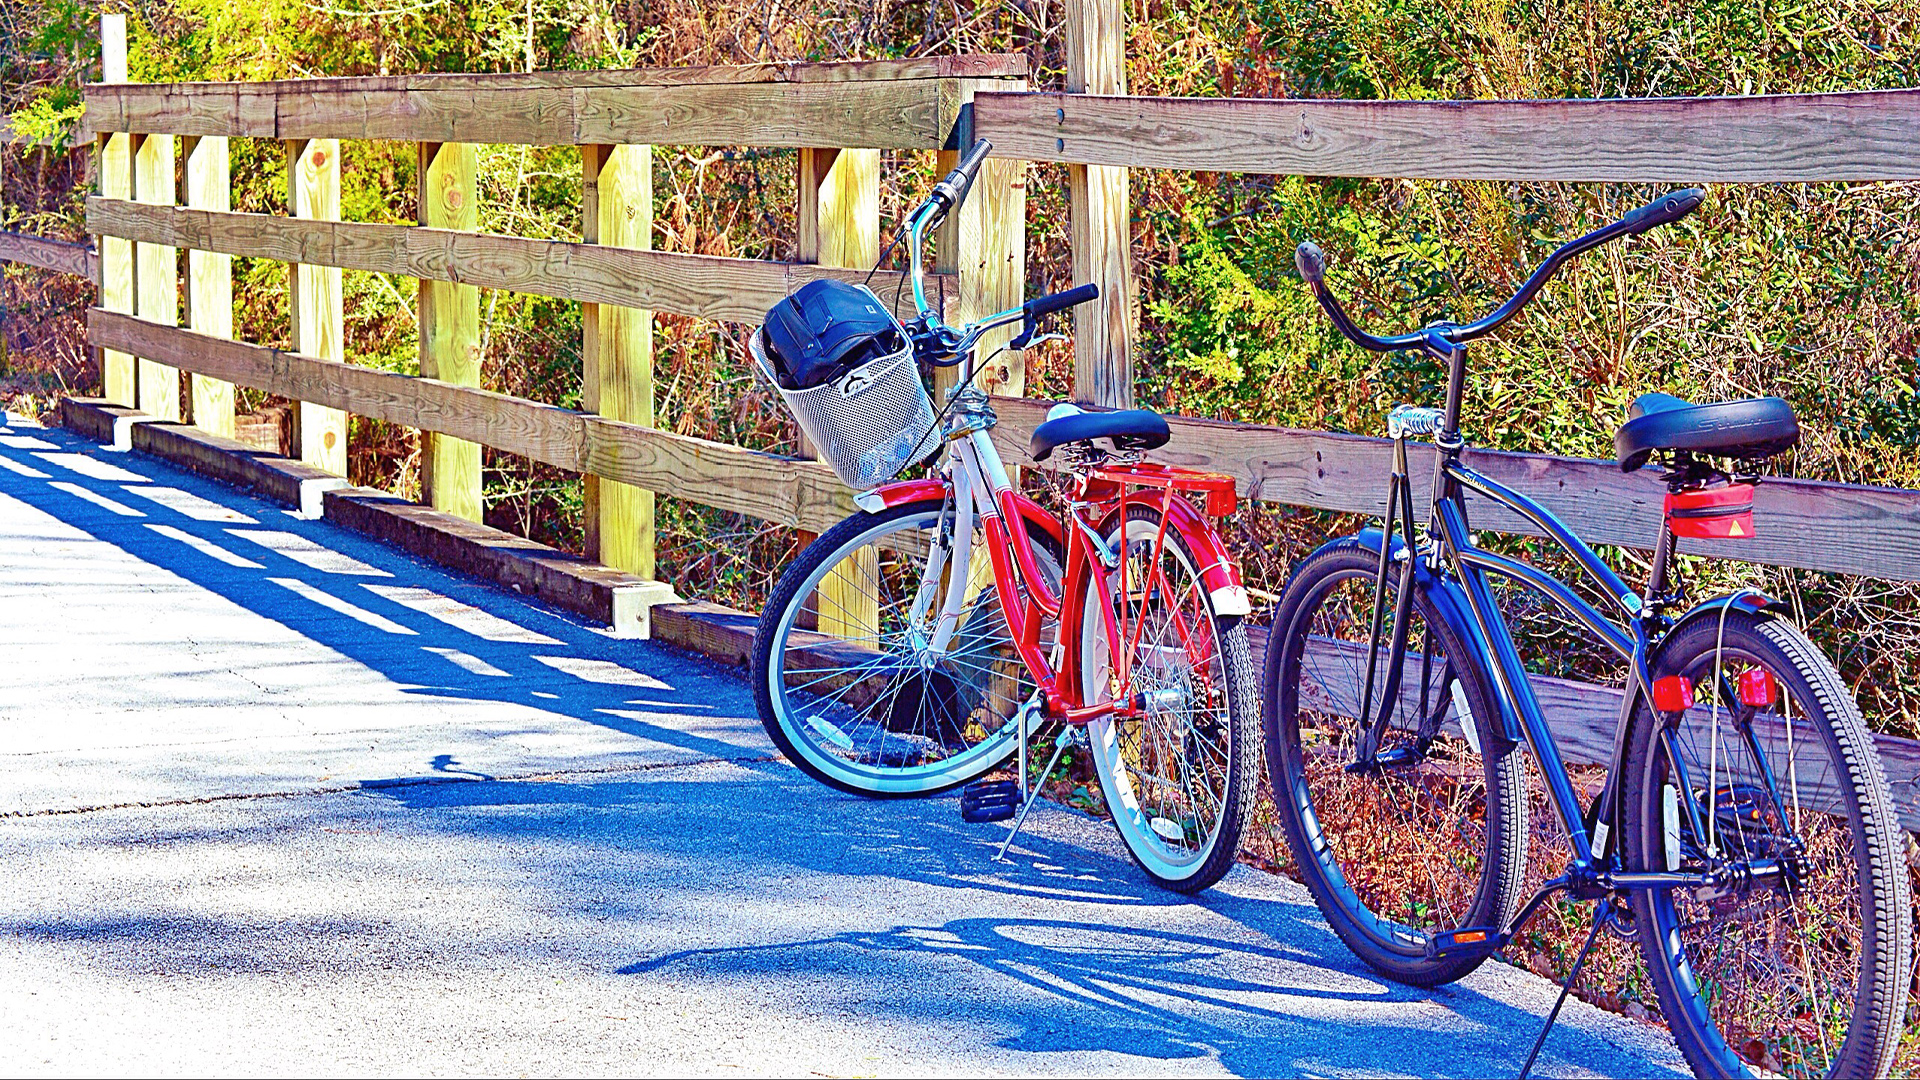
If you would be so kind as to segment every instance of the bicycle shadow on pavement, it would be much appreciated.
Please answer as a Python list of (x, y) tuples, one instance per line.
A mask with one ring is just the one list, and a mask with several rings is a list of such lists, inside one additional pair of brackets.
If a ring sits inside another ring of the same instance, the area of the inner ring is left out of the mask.
[[(1474, 1076), (1517, 1071), (1546, 1007), (1530, 1012), (1466, 984), (1425, 991), (1385, 981), (1347, 952), (1297, 885), (1242, 867), (1216, 888), (1190, 899), (1157, 889), (1127, 860), (1109, 824), (1050, 807), (1016, 845), (1012, 864), (991, 861), (1006, 826), (963, 823), (950, 801), (872, 802), (833, 795), (790, 771), (775, 773), (729, 767), (711, 778), (393, 789), (378, 794), (436, 814), (540, 803), (585, 826), (568, 836), (595, 849), (573, 866), (546, 860), (548, 879), (562, 895), (581, 891), (638, 847), (656, 861), (648, 879), (670, 891), (594, 911), (653, 929), (660, 951), (614, 967), (622, 975), (688, 984), (722, 996), (750, 986), (834, 1015), (849, 1013), (891, 1026), (932, 1021), (1020, 1053), (1107, 1051), (1167, 1060), (1213, 1057), (1235, 1074), (1356, 1073)], [(1568, 1020), (1548, 1042), (1542, 1073), (1658, 1074), (1648, 1058)], [(782, 940), (756, 923), (756, 903), (783, 903), (818, 905), (817, 925), (828, 932)], [(520, 831), (530, 818), (491, 816), (456, 827)], [(1031, 914), (1042, 899), (1057, 916)], [(1496, 971), (1496, 981), (1533, 977)], [(590, 818), (565, 807), (603, 810)]]

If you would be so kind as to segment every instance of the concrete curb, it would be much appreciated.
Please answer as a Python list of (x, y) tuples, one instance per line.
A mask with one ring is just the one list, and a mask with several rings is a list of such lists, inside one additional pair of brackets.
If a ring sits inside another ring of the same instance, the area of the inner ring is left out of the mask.
[[(713, 605), (680, 605), (671, 585), (613, 569), (514, 535), (425, 507), (384, 492), (350, 486), (347, 481), (301, 462), (96, 399), (67, 398), (60, 405), (61, 426), (114, 449), (144, 452), (224, 484), (244, 487), (313, 519), (320, 517), (459, 572), (499, 584), (608, 626), (616, 637), (649, 638), (658, 622), (675, 627), (664, 639), (731, 663), (744, 663), (750, 649), (752, 616)], [(665, 606), (693, 609), (676, 617), (666, 615)], [(738, 626), (748, 625), (745, 649), (739, 643)], [(718, 653), (700, 646), (709, 641)]]

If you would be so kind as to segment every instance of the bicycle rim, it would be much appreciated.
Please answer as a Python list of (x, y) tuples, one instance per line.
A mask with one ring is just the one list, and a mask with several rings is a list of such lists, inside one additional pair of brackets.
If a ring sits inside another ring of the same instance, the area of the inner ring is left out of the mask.
[[(1003, 762), (1016, 748), (1018, 710), (1034, 694), (1034, 684), (1012, 643), (992, 580), (983, 531), (976, 528), (970, 546), (943, 553), (937, 541), (953, 516), (931, 502), (880, 515), (862, 515), (825, 534), (791, 571), (776, 593), (784, 602), (770, 626), (762, 683), (781, 746), (812, 774), (850, 790), (883, 795), (927, 794), (965, 783)], [(953, 573), (968, 574), (967, 600), (947, 651), (936, 658), (926, 646)], [(1034, 536), (1036, 562), (1058, 588), (1060, 561), (1049, 538)], [(1051, 622), (1042, 628), (1043, 649), (1054, 637)], [(934, 560), (944, 565), (929, 576)]]
[(1424, 596), (1414, 597), (1402, 683), (1379, 743), (1381, 753), (1405, 752), (1409, 763), (1368, 770), (1353, 770), (1362, 715), (1379, 716), (1388, 662), (1393, 597), (1389, 591), (1369, 709), (1363, 709), (1378, 555), (1356, 545), (1302, 568), (1283, 599), (1269, 650), (1267, 734), (1271, 781), (1295, 858), (1337, 932), (1366, 960), (1398, 979), (1425, 984), (1452, 981), (1478, 965), (1479, 959), (1427, 960), (1424, 943), (1435, 931), (1504, 924), (1517, 901), (1525, 855), (1524, 800), (1515, 756), (1495, 740), (1495, 712), (1485, 678)]
[[(1123, 650), (1131, 648), (1132, 692), (1148, 701), (1142, 716), (1099, 719), (1087, 725), (1092, 754), (1115, 825), (1134, 858), (1155, 879), (1174, 888), (1192, 880), (1196, 888), (1213, 883), (1231, 862), (1212, 858), (1222, 845), (1238, 847), (1243, 758), (1249, 750), (1235, 729), (1235, 697), (1252, 679), (1229, 668), (1232, 659), (1193, 558), (1170, 528), (1156, 560), (1153, 553), (1161, 525), (1156, 512), (1136, 506), (1124, 524), (1125, 544), (1110, 536), (1110, 546), (1124, 552), (1128, 597), (1088, 595), (1080, 629), (1083, 699), (1090, 703), (1112, 699), (1114, 663), (1103, 613), (1113, 611)], [(1121, 574), (1110, 575), (1109, 589), (1118, 590)], [(1239, 660), (1247, 665), (1242, 641)]]
[(1785, 862), (1794, 870), (1785, 883), (1765, 882), (1710, 891), (1660, 890), (1636, 899), (1648, 929), (1645, 951), (1670, 1026), (1693, 1067), (1702, 1074), (1815, 1076), (1883, 1074), (1889, 1065), (1905, 1010), (1910, 927), (1902, 840), (1864, 725), (1838, 677), (1801, 634), (1778, 622), (1753, 623), (1743, 614), (1722, 626), (1702, 622), (1669, 642), (1660, 671), (1687, 678), (1696, 689), (1697, 704), (1683, 712), (1637, 718), (1630, 833), (1638, 835), (1637, 859), (1645, 868), (1701, 872)]

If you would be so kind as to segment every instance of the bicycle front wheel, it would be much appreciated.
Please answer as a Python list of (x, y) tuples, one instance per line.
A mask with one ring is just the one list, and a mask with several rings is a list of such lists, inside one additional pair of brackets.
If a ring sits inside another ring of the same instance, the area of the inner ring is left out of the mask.
[(1663, 643), (1654, 675), (1687, 679), (1697, 701), (1689, 710), (1655, 713), (1642, 704), (1632, 724), (1624, 787), (1628, 860), (1637, 869), (1713, 875), (1712, 886), (1638, 892), (1633, 899), (1638, 934), (1663, 1016), (1697, 1076), (1880, 1077), (1891, 1067), (1906, 1010), (1912, 928), (1904, 840), (1886, 781), (1854, 698), (1824, 656), (1796, 628), (1770, 617), (1730, 611), (1686, 624)]
[[(1136, 505), (1107, 539), (1108, 549), (1123, 553), (1124, 569), (1108, 575), (1106, 596), (1090, 580), (1079, 634), (1083, 700), (1090, 704), (1110, 700), (1121, 686), (1143, 706), (1135, 716), (1102, 718), (1087, 725), (1092, 754), (1110, 813), (1133, 859), (1156, 883), (1178, 892), (1194, 893), (1215, 883), (1232, 867), (1255, 793), (1258, 746), (1256, 683), (1244, 627), (1215, 613), (1194, 555), (1172, 529), (1163, 530), (1159, 511)], [(1116, 657), (1126, 658), (1127, 680), (1116, 679)], [(1109, 636), (1107, 614), (1112, 615), (1115, 633)]]
[[(1452, 982), (1478, 967), (1483, 957), (1428, 958), (1425, 944), (1434, 933), (1473, 927), (1503, 928), (1517, 904), (1525, 864), (1526, 806), (1519, 757), (1503, 739), (1489, 681), (1476, 659), (1423, 591), (1413, 596), (1402, 678), (1379, 735), (1379, 763), (1356, 763), (1363, 717), (1381, 718), (1390, 656), (1389, 630), (1400, 567), (1392, 567), (1380, 642), (1371, 640), (1379, 553), (1350, 538), (1321, 548), (1296, 568), (1278, 603), (1265, 665), (1265, 731), (1270, 784), (1289, 850), (1318, 906), (1337, 935), (1362, 959), (1389, 978), (1423, 987)], [(1372, 691), (1365, 701), (1369, 652), (1376, 667)]]
[[(996, 593), (985, 532), (976, 525), (970, 537), (953, 537), (954, 513), (940, 502), (927, 501), (853, 515), (816, 539), (783, 575), (762, 616), (756, 635), (751, 678), (762, 725), (781, 752), (804, 773), (841, 790), (872, 796), (924, 796), (967, 783), (1003, 763), (1017, 749), (1017, 711), (1037, 694), (1033, 679), (1015, 649)], [(966, 577), (964, 604), (948, 645), (936, 653), (930, 646), (949, 586), (955, 574)], [(1037, 566), (1055, 593), (1060, 588), (1062, 549), (1044, 530), (1028, 525)], [(1050, 620), (1039, 630), (1042, 650), (1050, 649), (1058, 631)]]

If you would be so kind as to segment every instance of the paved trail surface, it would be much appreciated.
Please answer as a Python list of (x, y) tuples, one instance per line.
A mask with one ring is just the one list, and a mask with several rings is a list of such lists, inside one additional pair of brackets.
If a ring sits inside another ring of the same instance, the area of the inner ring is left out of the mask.
[[(0, 1073), (321, 1073), (1513, 1075), (1554, 994), (1544, 981), (1491, 965), (1456, 987), (1421, 993), (1380, 980), (1345, 953), (1296, 884), (1241, 868), (1193, 902), (1150, 888), (1130, 866), (1108, 826), (1057, 807), (1040, 811), (1010, 865), (990, 858), (1005, 826), (964, 824), (952, 799), (879, 804), (826, 791), (772, 756), (738, 675), (662, 647), (611, 639), (573, 620), (135, 455), (113, 453), (15, 420), (0, 439), (0, 860)], [(1679, 1063), (1664, 1032), (1574, 1002), (1548, 1045), (1542, 1075), (1673, 1075)]]

